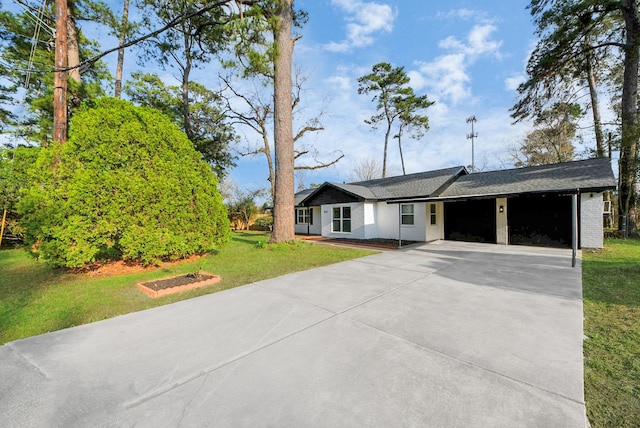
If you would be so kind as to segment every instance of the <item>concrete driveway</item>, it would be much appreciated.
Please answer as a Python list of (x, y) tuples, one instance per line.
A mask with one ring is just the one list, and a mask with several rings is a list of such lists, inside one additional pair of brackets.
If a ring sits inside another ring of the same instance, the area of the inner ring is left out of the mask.
[(472, 427), (585, 427), (585, 414), (583, 397), (581, 268), (571, 268), (571, 251), (449, 242), (437, 242), (301, 272), (158, 308), (14, 342), (0, 347), (0, 426), (92, 427), (96, 426), (139, 427), (209, 426), (222, 427), (356, 427), (361, 426)]

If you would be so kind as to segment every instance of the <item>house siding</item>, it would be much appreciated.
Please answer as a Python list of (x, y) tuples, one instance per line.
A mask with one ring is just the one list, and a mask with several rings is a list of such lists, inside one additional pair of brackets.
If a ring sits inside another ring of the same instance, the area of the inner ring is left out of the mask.
[(362, 200), (355, 196), (347, 194), (339, 190), (331, 187), (325, 189), (321, 189), (320, 193), (317, 194), (308, 202), (314, 205), (332, 205), (354, 203)]
[[(507, 198), (496, 198), (496, 243), (506, 245), (508, 244), (508, 227)], [(503, 212), (500, 212), (500, 207), (503, 207)]]
[(296, 234), (305, 235), (320, 235), (322, 232), (321, 207), (317, 206), (309, 207), (309, 209), (313, 210), (312, 217), (312, 224), (307, 225), (306, 223), (297, 223), (297, 210), (296, 213), (296, 222), (294, 228)]
[[(399, 227), (400, 223), (399, 216), (399, 204), (388, 204), (385, 202), (379, 202), (377, 205), (378, 221), (378, 229), (379, 237), (385, 239), (399, 239)], [(426, 203), (413, 203), (414, 207), (414, 225), (404, 225), (400, 226), (401, 240), (426, 241), (426, 228), (427, 224), (426, 213)]]
[[(322, 229), (322, 236), (334, 238), (342, 238), (365, 239), (365, 204), (361, 202), (354, 203), (321, 205)], [(347, 206), (351, 208), (351, 232), (333, 232), (332, 227), (333, 207), (345, 207)]]
[(598, 249), (603, 247), (603, 193), (586, 193), (580, 195), (580, 244), (582, 248), (589, 248)]
[[(444, 239), (444, 206), (443, 202), (430, 202), (425, 205), (425, 211), (426, 237), (426, 241), (432, 241)], [(432, 226), (431, 221), (430, 205), (436, 205), (436, 224)]]
[(371, 239), (378, 238), (378, 229), (377, 222), (378, 224), (377, 216), (377, 203), (364, 203), (364, 233), (365, 239)]

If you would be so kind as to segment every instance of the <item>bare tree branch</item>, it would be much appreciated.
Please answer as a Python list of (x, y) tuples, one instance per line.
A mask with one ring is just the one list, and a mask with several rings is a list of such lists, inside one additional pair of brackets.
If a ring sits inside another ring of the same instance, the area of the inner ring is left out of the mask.
[[(69, 71), (78, 68), (82, 71), (86, 70), (91, 65), (107, 55), (122, 49), (130, 47), (157, 36), (183, 22), (192, 18), (203, 14), (213, 9), (220, 7), (226, 7), (229, 11), (229, 18), (224, 21), (215, 21), (211, 25), (224, 25), (230, 22), (233, 8), (228, 4), (233, 2), (231, 0), (215, 2), (197, 10), (180, 14), (164, 26), (152, 32), (134, 39), (116, 47), (107, 50), (93, 57), (87, 59), (74, 66), (51, 70), (55, 72), (64, 71)], [(241, 10), (243, 6), (253, 6), (259, 2), (256, 0), (232, 0)]]

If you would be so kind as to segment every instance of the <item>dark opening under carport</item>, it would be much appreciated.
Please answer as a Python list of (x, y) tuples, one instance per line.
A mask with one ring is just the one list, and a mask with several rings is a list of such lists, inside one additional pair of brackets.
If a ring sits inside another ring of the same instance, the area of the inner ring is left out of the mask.
[(496, 243), (496, 216), (495, 199), (478, 199), (474, 200), (469, 200), (450, 202), (444, 203), (444, 218), (445, 240), (490, 243)]
[(571, 201), (571, 196), (554, 194), (520, 196), (508, 199), (508, 207), (507, 212), (509, 228), (509, 243), (513, 244), (546, 246), (553, 247), (570, 248), (572, 240)]

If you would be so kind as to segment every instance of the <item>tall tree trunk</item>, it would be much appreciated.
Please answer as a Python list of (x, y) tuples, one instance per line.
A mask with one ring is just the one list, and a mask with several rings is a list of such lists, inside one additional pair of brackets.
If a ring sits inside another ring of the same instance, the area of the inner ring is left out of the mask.
[(54, 109), (53, 140), (63, 145), (67, 140), (67, 71), (65, 71), (67, 64), (67, 5), (66, 0), (56, 0), (56, 24), (55, 55), (54, 99), (53, 105)]
[(184, 36), (184, 53), (185, 57), (184, 62), (184, 66), (182, 72), (182, 106), (185, 132), (189, 139), (193, 142), (193, 136), (190, 113), (189, 86), (190, 73), (192, 66), (191, 47), (191, 43), (188, 31), (184, 30), (182, 32)]
[(271, 197), (273, 202), (275, 203), (275, 199), (276, 191), (275, 183), (276, 183), (274, 166), (270, 147), (268, 139), (268, 135), (265, 130), (262, 135), (263, 137), (264, 150), (263, 151), (267, 160), (267, 163), (269, 172), (269, 176), (268, 180), (270, 184), (271, 190)]
[(599, 101), (593, 63), (593, 55), (591, 51), (587, 49), (586, 67), (587, 65), (587, 81), (588, 83), (591, 101), (591, 107), (593, 118), (596, 143), (596, 152), (598, 157), (605, 157), (604, 136), (602, 130), (602, 125)]
[(128, 22), (129, 4), (129, 0), (124, 0), (123, 13), (119, 35), (119, 45), (116, 68), (115, 83), (115, 98), (121, 98), (124, 57), (125, 50), (123, 46), (124, 44), (127, 31)]
[[(79, 66), (80, 62), (80, 58), (78, 38), (78, 32), (72, 7), (68, 9), (67, 28), (67, 55), (68, 67), (70, 67), (69, 73), (69, 77), (77, 83), (81, 83), (81, 76)], [(70, 7), (73, 3), (69, 2)]]
[(391, 123), (392, 122), (388, 121), (387, 128), (385, 135), (384, 147), (383, 158), (382, 174), (382, 178), (386, 178), (387, 167), (386, 169), (387, 163), (387, 159), (388, 143), (389, 137), (391, 133)]
[[(640, 57), (640, 20), (638, 16), (638, 9), (635, 0), (623, 0), (623, 10), (626, 32), (626, 41), (624, 61), (624, 71), (622, 97), (622, 134), (619, 164), (619, 214), (628, 220), (628, 233), (633, 234), (638, 233), (635, 219), (636, 209), (636, 190), (638, 131), (637, 107), (638, 85), (638, 73)], [(623, 228), (624, 221), (619, 221), (619, 230)]]
[(287, 242), (295, 239), (294, 220), (294, 153), (292, 123), (292, 66), (293, 44), (292, 36), (293, 0), (279, 0), (277, 7), (277, 27), (275, 35), (275, 41), (277, 49), (274, 72), (274, 130), (275, 166), (274, 224), (270, 242)]
[(398, 140), (398, 144), (400, 157), (403, 175), (406, 175), (405, 167), (401, 142), (401, 138), (403, 130), (402, 129), (402, 123), (399, 128), (399, 131), (397, 136)]

